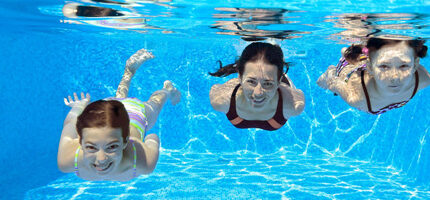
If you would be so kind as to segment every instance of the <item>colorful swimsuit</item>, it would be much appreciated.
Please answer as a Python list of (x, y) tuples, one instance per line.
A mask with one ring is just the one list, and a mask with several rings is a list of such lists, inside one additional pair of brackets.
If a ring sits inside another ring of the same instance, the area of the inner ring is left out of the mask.
[(129, 116), (130, 120), (130, 125), (134, 126), (139, 132), (141, 136), (142, 141), (143, 141), (145, 136), (148, 123), (147, 120), (145, 112), (145, 106), (143, 102), (136, 98), (117, 98), (112, 97), (104, 99), (107, 100), (116, 100), (122, 102), (125, 107)]
[(266, 121), (258, 120), (246, 120), (239, 117), (236, 111), (236, 103), (235, 99), (238, 88), (239, 90), (240, 84), (238, 84), (235, 88), (232, 94), (228, 113), (226, 115), (229, 120), (235, 127), (240, 128), (258, 128), (270, 131), (276, 130), (280, 128), (285, 124), (287, 120), (284, 118), (283, 113), (283, 102), (281, 92), (279, 88), (278, 89), (279, 98), (278, 100), (277, 109), (274, 116), (270, 119)]
[[(135, 145), (133, 141), (133, 140), (129, 139), (131, 140), (129, 140), (132, 145), (133, 149), (133, 177), (136, 177), (137, 173), (136, 172), (137, 167), (136, 164), (137, 158)], [(79, 176), (78, 161), (78, 157), (81, 146), (79, 146), (76, 151), (75, 153), (74, 164), (74, 171), (77, 176)]]
[(404, 106), (408, 101), (414, 97), (418, 88), (419, 82), (419, 76), (417, 71), (415, 71), (415, 85), (412, 96), (411, 96), (409, 100), (403, 101), (396, 103), (391, 104), (382, 108), (377, 111), (372, 111), (370, 99), (365, 85), (364, 78), (364, 72), (361, 72), (361, 81), (364, 92), (365, 93), (368, 110), (369, 113), (377, 115), (384, 113), (387, 111)]

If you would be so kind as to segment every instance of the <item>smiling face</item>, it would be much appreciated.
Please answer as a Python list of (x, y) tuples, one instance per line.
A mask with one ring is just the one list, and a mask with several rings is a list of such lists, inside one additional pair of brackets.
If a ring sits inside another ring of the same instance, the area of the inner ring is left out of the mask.
[(262, 60), (258, 60), (254, 62), (247, 62), (245, 65), (243, 74), (240, 78), (244, 96), (247, 101), (256, 109), (263, 108), (266, 103), (270, 101), (274, 97), (279, 86), (279, 82), (277, 79), (278, 75), (278, 70), (276, 66), (271, 64), (268, 64)]
[(370, 55), (371, 69), (374, 75), (377, 85), (382, 89), (389, 92), (393, 93), (397, 93), (406, 89), (413, 79), (415, 70), (415, 64), (416, 60), (414, 56), (414, 50), (405, 42), (401, 42), (399, 43), (390, 45), (386, 45), (382, 47), (374, 53)]
[(123, 155), (123, 149), (127, 146), (123, 141), (120, 128), (102, 127), (103, 128), (96, 127), (98, 128), (84, 128), (82, 131), (82, 137), (83, 161), (85, 166), (96, 174), (103, 176), (109, 174), (117, 169), (121, 162)]

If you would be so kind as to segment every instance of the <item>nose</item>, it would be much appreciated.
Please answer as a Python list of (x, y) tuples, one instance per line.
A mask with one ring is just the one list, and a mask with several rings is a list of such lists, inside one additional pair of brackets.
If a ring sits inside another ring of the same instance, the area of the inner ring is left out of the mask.
[(391, 83), (396, 83), (400, 82), (400, 70), (398, 70), (394, 68), (391, 73), (390, 78)]
[(96, 157), (98, 164), (100, 164), (104, 163), (107, 159), (106, 153), (102, 150), (101, 150), (97, 152), (97, 156)]
[(254, 89), (254, 95), (255, 97), (259, 97), (263, 95), (263, 88), (262, 88), (260, 83), (258, 83), (256, 87)]

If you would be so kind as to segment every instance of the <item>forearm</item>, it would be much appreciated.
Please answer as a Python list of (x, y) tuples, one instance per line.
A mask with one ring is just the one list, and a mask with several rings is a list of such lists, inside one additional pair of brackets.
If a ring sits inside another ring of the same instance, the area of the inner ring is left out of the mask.
[(73, 109), (71, 109), (66, 117), (66, 118), (63, 124), (63, 128), (66, 124), (73, 122), (76, 123), (77, 118), (82, 112), (85, 108), (85, 106), (83, 105), (77, 105), (73, 107), (71, 108)]

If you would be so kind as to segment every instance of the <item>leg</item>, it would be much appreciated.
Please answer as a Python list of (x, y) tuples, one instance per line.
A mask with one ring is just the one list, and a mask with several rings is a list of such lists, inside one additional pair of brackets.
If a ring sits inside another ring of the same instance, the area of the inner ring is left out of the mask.
[(154, 57), (152, 54), (144, 49), (141, 49), (134, 54), (127, 60), (125, 70), (122, 78), (117, 90), (116, 95), (117, 98), (124, 98), (128, 96), (129, 87), (131, 80), (139, 67), (143, 64), (143, 62)]
[(163, 89), (154, 92), (151, 96), (148, 101), (145, 102), (145, 110), (148, 121), (148, 124), (147, 131), (151, 129), (153, 127), (157, 120), (158, 116), (168, 98), (174, 106), (175, 105), (180, 101), (181, 95), (179, 91), (173, 86), (171, 82), (167, 80), (167, 81), (164, 82), (164, 86)]

